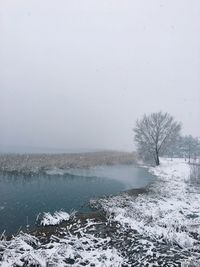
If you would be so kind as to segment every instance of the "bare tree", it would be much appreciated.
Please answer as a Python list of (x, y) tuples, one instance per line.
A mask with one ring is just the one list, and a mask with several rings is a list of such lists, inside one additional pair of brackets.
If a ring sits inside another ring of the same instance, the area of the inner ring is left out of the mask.
[(148, 116), (144, 115), (142, 119), (136, 121), (136, 125), (134, 129), (135, 136), (135, 140), (138, 146), (138, 151), (140, 155), (143, 155), (143, 158), (153, 158), (157, 166), (160, 164), (159, 156), (166, 150), (167, 146), (172, 145), (173, 143), (179, 135), (181, 128), (181, 124), (175, 121), (173, 117), (167, 113), (157, 112), (159, 113), (153, 113)]

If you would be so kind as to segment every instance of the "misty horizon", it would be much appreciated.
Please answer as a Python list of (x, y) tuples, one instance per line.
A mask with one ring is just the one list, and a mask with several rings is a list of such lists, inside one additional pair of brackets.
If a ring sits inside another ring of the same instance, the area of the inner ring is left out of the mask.
[(0, 34), (2, 38), (0, 44), (0, 119), (1, 123), (0, 140), (1, 147), (17, 147), (40, 148), (74, 150), (86, 148), (90, 150), (100, 149), (134, 151), (133, 130), (136, 120), (146, 114), (159, 111), (168, 112), (184, 125), (182, 133), (200, 137), (199, 119), (200, 115), (200, 94), (199, 85), (200, 81), (199, 70), (200, 65), (199, 34), (200, 20), (199, 16), (200, 4), (197, 0), (194, 5), (185, 1), (152, 1), (148, 3), (144, 1), (128, 1), (124, 4), (120, 1), (89, 1), (85, 2), (69, 1), (60, 1), (56, 3), (52, 1), (11, 1), (1, 1), (0, 17), (1, 21)]
[[(72, 148), (58, 147), (40, 147), (24, 146), (16, 145), (16, 146), (0, 144), (0, 154), (45, 154), (54, 153), (52, 154), (57, 154), (68, 153), (66, 154), (86, 153), (100, 152), (109, 151), (114, 151), (113, 149), (105, 148), (95, 148), (91, 149), (84, 147), (75, 148), (71, 147)], [(134, 152), (134, 150), (129, 151), (127, 150), (117, 150), (119, 151), (130, 152)]]

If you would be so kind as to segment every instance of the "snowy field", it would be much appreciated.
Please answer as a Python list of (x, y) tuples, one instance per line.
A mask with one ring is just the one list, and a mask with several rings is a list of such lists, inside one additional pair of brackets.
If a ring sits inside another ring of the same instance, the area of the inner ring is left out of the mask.
[(200, 266), (200, 192), (199, 185), (191, 182), (190, 175), (190, 166), (182, 159), (161, 159), (161, 165), (148, 170), (158, 177), (150, 187), (147, 193), (137, 195), (123, 194), (118, 196), (91, 201), (91, 206), (98, 208), (106, 215), (105, 221), (102, 220), (88, 219), (83, 223), (74, 215), (73, 217), (65, 213), (48, 214), (44, 214), (43, 225), (52, 224), (62, 221), (64, 217), (70, 222), (66, 227), (61, 227), (58, 233), (45, 240), (45, 235), (36, 237), (22, 233), (7, 242), (2, 235), (0, 243), (0, 262), (2, 267), (15, 266), (48, 266), (62, 266), (160, 266)]

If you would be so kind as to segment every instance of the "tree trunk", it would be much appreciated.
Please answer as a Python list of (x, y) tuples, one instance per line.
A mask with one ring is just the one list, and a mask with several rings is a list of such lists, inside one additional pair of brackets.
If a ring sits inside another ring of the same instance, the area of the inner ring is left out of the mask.
[(159, 166), (160, 164), (159, 155), (158, 151), (156, 151), (155, 162), (156, 162), (156, 166)]

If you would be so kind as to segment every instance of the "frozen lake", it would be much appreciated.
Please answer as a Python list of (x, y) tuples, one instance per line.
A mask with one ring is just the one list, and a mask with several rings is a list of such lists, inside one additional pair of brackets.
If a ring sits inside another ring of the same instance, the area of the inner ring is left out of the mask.
[(128, 189), (135, 188), (141, 188), (147, 185), (153, 180), (153, 176), (144, 169), (131, 165), (120, 165), (118, 166), (112, 166), (98, 167), (87, 170), (86, 169), (68, 170), (66, 172), (50, 171), (46, 176), (45, 174), (36, 176), (8, 175), (0, 175), (0, 233), (6, 230), (6, 234), (16, 233), (20, 228), (24, 229), (27, 223), (33, 228), (38, 214), (44, 212), (52, 212), (52, 213), (61, 209), (68, 212), (75, 210), (83, 212), (91, 211), (86, 203), (92, 198), (115, 194)]

